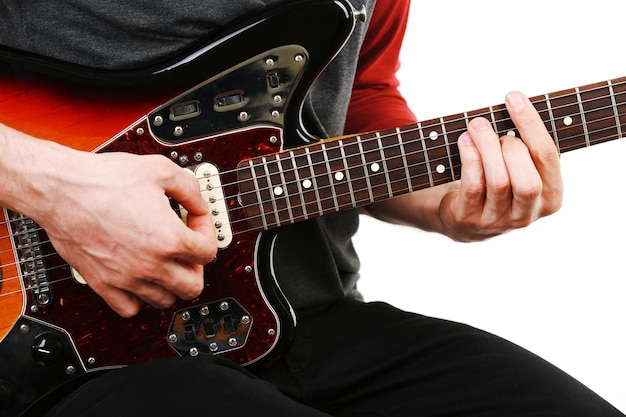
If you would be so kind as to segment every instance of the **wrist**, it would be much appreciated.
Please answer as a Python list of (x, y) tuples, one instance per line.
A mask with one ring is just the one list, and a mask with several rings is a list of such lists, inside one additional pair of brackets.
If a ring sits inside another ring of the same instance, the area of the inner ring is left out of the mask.
[(33, 218), (37, 221), (52, 209), (54, 199), (52, 195), (58, 187), (58, 178), (65, 173), (72, 154), (78, 152), (53, 142), (37, 139), (0, 124), (0, 173), (3, 178), (3, 185), (0, 191), (0, 205)]

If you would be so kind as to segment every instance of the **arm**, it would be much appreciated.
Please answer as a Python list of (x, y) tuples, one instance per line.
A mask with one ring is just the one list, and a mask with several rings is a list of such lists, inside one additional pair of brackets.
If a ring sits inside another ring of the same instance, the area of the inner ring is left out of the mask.
[[(54, 143), (33, 138), (0, 124), (0, 176), (3, 180), (0, 190), (0, 205), (29, 216), (45, 229), (58, 253), (84, 277), (89, 284), (115, 311), (124, 316), (137, 314), (144, 301), (158, 307), (170, 306), (177, 297), (188, 299), (196, 297), (203, 288), (203, 265), (215, 257), (216, 247), (211, 223), (196, 178), (166, 159), (155, 155), (139, 156), (119, 153), (97, 154), (77, 151)], [(169, 206), (168, 196), (175, 198), (190, 211), (187, 228)]]
[[(458, 241), (482, 240), (529, 224), (538, 218), (554, 213), (561, 206), (563, 190), (558, 153), (551, 138), (531, 103), (520, 92), (507, 95), (507, 107), (524, 141), (510, 137), (499, 138), (485, 119), (476, 119), (470, 122), (467, 133), (461, 136), (458, 144), (462, 163), (461, 181), (430, 188), (365, 207), (363, 212), (385, 221), (418, 227), (424, 230), (438, 232)], [(360, 57), (357, 75), (346, 128), (348, 134), (408, 124), (416, 120), (398, 90), (398, 83), (395, 73), (399, 65), (398, 58), (408, 14), (409, 1), (378, 0), (376, 8), (386, 13), (374, 13)]]

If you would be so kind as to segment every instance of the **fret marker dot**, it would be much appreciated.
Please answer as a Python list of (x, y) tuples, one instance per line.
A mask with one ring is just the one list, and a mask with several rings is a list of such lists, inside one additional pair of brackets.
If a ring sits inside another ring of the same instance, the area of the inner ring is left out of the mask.
[(572, 125), (573, 121), (573, 119), (569, 116), (568, 116), (564, 118), (563, 123), (567, 126), (568, 126)]
[(274, 188), (274, 194), (278, 196), (282, 195), (283, 193), (283, 188), (278, 186)]
[(437, 173), (442, 174), (444, 173), (446, 169), (444, 165), (442, 164), (438, 164), (436, 168)]
[(370, 168), (372, 172), (376, 172), (380, 171), (380, 165), (377, 163), (373, 163)]
[(335, 179), (336, 181), (340, 181), (344, 179), (344, 175), (343, 172), (339, 172), (335, 173)]
[(306, 189), (308, 189), (312, 187), (312, 183), (309, 179), (303, 181), (302, 186)]
[(512, 137), (516, 136), (516, 134), (514, 130), (509, 130), (507, 133), (508, 136), (512, 136)]
[(438, 132), (434, 131), (432, 131), (431, 133), (430, 131), (429, 138), (434, 141), (435, 140), (437, 140), (439, 136)]

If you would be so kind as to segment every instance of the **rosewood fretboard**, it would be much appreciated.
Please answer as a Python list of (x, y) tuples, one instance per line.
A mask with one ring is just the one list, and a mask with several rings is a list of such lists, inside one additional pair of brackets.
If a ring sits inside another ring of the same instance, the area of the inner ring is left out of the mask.
[[(330, 139), (308, 146), (244, 161), (238, 167), (240, 200), (245, 209), (250, 227), (254, 229), (267, 229), (346, 209), (362, 206), (413, 191), (457, 180), (460, 175), (460, 159), (456, 142), (470, 119), (480, 116), (490, 119), (496, 131), (501, 135), (517, 133), (504, 104), (425, 121), (419, 123), (373, 133)], [(620, 138), (626, 129), (626, 77), (530, 98), (561, 153)]]

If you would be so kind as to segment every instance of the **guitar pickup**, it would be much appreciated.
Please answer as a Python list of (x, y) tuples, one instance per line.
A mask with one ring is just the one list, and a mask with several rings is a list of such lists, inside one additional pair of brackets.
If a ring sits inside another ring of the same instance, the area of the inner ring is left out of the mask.
[[(222, 186), (219, 172), (216, 166), (206, 162), (195, 166), (193, 172), (199, 183), (201, 193), (203, 198), (208, 205), (209, 211), (215, 227), (217, 242), (217, 248), (222, 249), (228, 247), (231, 243), (233, 239), (233, 235), (228, 212), (226, 200)], [(179, 205), (179, 212), (181, 218), (186, 225), (188, 213), (186, 209)]]

